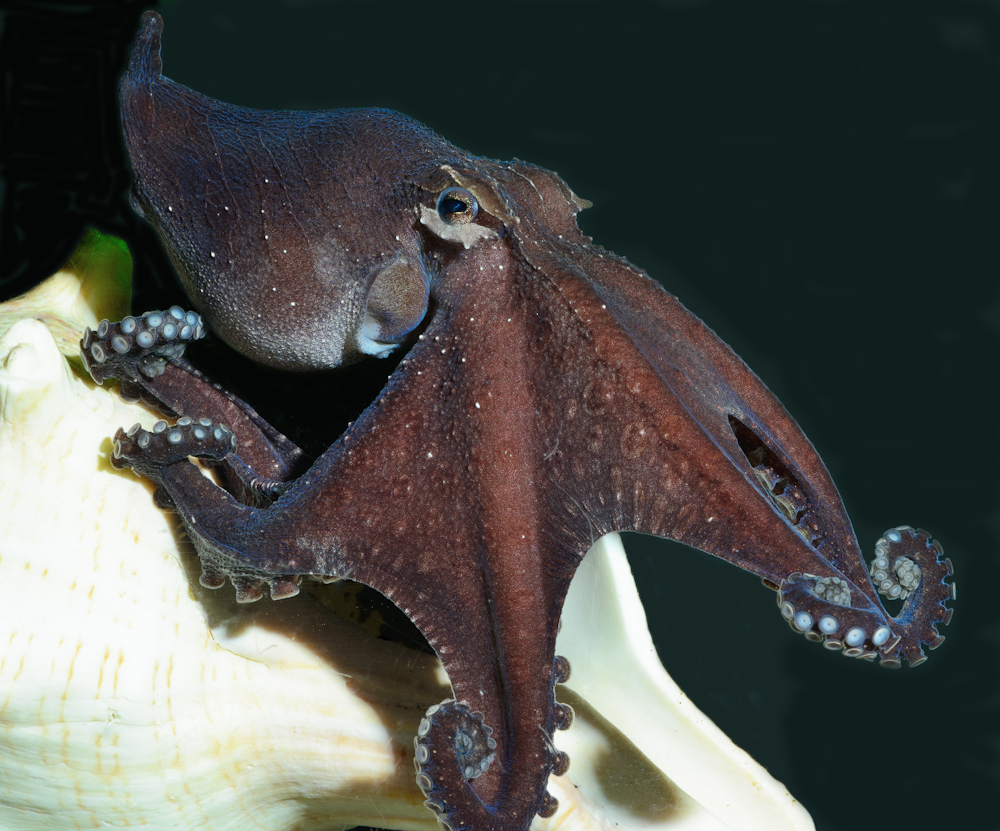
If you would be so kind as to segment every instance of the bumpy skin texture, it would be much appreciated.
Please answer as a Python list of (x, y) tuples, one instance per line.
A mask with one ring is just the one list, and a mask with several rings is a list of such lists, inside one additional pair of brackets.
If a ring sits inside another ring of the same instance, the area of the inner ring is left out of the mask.
[[(554, 686), (569, 670), (553, 651), (563, 598), (579, 561), (593, 541), (610, 530), (635, 530), (674, 539), (755, 572), (778, 591), (778, 605), (792, 627), (832, 649), (898, 666), (902, 657), (916, 664), (942, 640), (935, 627), (949, 618), (950, 564), (927, 534), (902, 526), (879, 540), (873, 572), (889, 594), (908, 598), (895, 618), (881, 604), (835, 486), (811, 445), (776, 399), (724, 343), (643, 272), (580, 235), (574, 216), (584, 205), (556, 175), (523, 162), (499, 162), (468, 155), (407, 117), (380, 109), (297, 113), (252, 111), (208, 99), (160, 75), (160, 18), (146, 14), (120, 94), (125, 134), (136, 177), (134, 205), (158, 230), (194, 305), (231, 345), (262, 363), (293, 369), (333, 366), (414, 343), (377, 400), (307, 471), (300, 452), (246, 405), (197, 373), (162, 329), (166, 313), (124, 328), (157, 330), (143, 345), (116, 323), (86, 334), (83, 350), (94, 378), (121, 377), (126, 394), (151, 397), (183, 419), (174, 430), (118, 432), (114, 459), (156, 482), (160, 501), (177, 510), (202, 559), (205, 585), (233, 583), (241, 600), (293, 595), (302, 576), (351, 578), (383, 592), (418, 625), (448, 670), (456, 700), (430, 710), (415, 741), (417, 781), (446, 828), (526, 830), (535, 814), (556, 809), (546, 790), (548, 775), (567, 769), (551, 738), (573, 715), (554, 701)], [(215, 486), (187, 461), (188, 454), (209, 457), (223, 469), (225, 488)], [(451, 214), (442, 193), (455, 187), (474, 211)]]

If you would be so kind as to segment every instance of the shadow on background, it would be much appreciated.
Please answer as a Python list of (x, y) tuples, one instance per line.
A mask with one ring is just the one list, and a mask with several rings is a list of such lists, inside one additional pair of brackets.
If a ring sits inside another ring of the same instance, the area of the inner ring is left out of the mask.
[[(177, 0), (163, 5), (165, 73), (227, 102), (268, 108), (391, 107), (414, 117), (471, 151), (498, 158), (518, 157), (556, 170), (595, 207), (579, 217), (585, 232), (658, 278), (741, 355), (799, 420), (837, 480), (865, 552), (886, 528), (908, 522), (939, 537), (955, 564), (959, 598), (947, 642), (921, 669), (892, 672), (832, 655), (790, 632), (757, 579), (682, 547), (632, 535), (626, 542), (661, 657), (679, 684), (716, 723), (787, 786), (811, 810), (820, 831), (861, 831), (886, 827), (998, 829), (998, 667), (998, 447), (994, 425), (1000, 378), (997, 223), (1000, 212), (1000, 11), (981, 2), (835, 3), (768, 2), (611, 4), (607, 2), (467, 4), (460, 10), (410, 2), (352, 3)], [(118, 126), (114, 91), (139, 14), (152, 3), (6, 2), (0, 46), (4, 96), (0, 118), (0, 295), (9, 298), (57, 269), (88, 225), (126, 238), (136, 260), (135, 308), (141, 310), (177, 303), (181, 295), (152, 232), (127, 207), (129, 175)], [(244, 364), (232, 384), (300, 439), (321, 446), (331, 438), (292, 413), (267, 410), (268, 390), (295, 384)], [(192, 354), (227, 373), (234, 361), (218, 343)]]

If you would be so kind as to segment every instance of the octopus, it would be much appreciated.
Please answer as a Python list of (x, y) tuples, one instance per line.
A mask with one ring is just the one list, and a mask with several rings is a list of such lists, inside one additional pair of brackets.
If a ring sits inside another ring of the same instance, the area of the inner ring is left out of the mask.
[[(176, 511), (201, 560), (203, 587), (233, 586), (240, 603), (294, 596), (303, 580), (355, 580), (383, 594), (415, 624), (446, 668), (454, 696), (428, 709), (414, 739), (415, 780), (443, 829), (523, 829), (558, 807), (546, 784), (571, 764), (556, 735), (573, 724), (573, 709), (554, 697), (571, 668), (554, 650), (564, 598), (581, 558), (596, 540), (610, 531), (635, 531), (675, 540), (754, 572), (775, 594), (779, 613), (792, 629), (830, 650), (890, 667), (921, 664), (944, 639), (937, 628), (951, 619), (952, 565), (927, 532), (903, 525), (885, 531), (866, 564), (833, 480), (794, 420), (758, 378), (710, 329), (642, 271), (580, 233), (575, 215), (589, 205), (554, 173), (522, 161), (494, 161), (467, 153), (405, 115), (386, 110), (258, 111), (213, 100), (163, 77), (160, 56), (161, 18), (149, 11), (142, 20), (120, 91), (122, 122), (134, 173), (133, 206), (158, 233), (195, 311), (177, 307), (102, 323), (80, 342), (86, 367), (95, 380), (118, 379), (122, 397), (154, 402), (167, 416), (148, 431), (137, 425), (114, 436), (114, 463), (154, 482), (158, 505)], [(242, 400), (210, 380), (185, 358), (186, 347), (209, 330), (259, 364), (290, 372), (329, 369), (401, 351), (403, 357), (374, 401), (327, 450), (313, 460)], [(882, 598), (902, 603), (891, 615)], [(212, 480), (189, 457), (213, 469)]]

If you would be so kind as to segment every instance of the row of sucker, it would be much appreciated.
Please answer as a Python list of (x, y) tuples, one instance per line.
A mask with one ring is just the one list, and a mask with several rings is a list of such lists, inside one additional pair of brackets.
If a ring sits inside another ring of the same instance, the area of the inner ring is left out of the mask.
[[(809, 640), (823, 643), (825, 648), (835, 651), (843, 650), (845, 656), (873, 660), (881, 648), (890, 649), (900, 640), (898, 636), (892, 641), (893, 634), (888, 626), (882, 625), (876, 627), (869, 632), (862, 626), (850, 626), (836, 614), (827, 613), (819, 615), (795, 606), (789, 599), (789, 584), (797, 578), (813, 581), (812, 592), (818, 597), (823, 597), (814, 590), (821, 580), (839, 580), (839, 578), (821, 578), (807, 574), (792, 574), (782, 585), (778, 592), (777, 599), (781, 613), (793, 630), (803, 635)], [(854, 610), (844, 607), (844, 617)], [(827, 598), (826, 603), (835, 603)]]
[(734, 416), (729, 415), (729, 422), (740, 448), (750, 464), (755, 476), (772, 503), (791, 524), (796, 532), (810, 545), (817, 547), (823, 538), (819, 528), (812, 520), (813, 514), (812, 506), (803, 487), (774, 451), (769, 448), (753, 431)]
[[(557, 750), (550, 740), (549, 744), (550, 754), (550, 773), (561, 777), (567, 773), (570, 763), (570, 759), (567, 753)], [(566, 730), (571, 726), (575, 715), (571, 705), (554, 702), (554, 725), (556, 730)], [(569, 680), (571, 673), (571, 665), (567, 658), (557, 654), (554, 659), (553, 670), (553, 685), (564, 684)], [(558, 809), (558, 800), (546, 791), (544, 795), (542, 804), (538, 811), (538, 815), (544, 819), (553, 816)]]
[[(138, 422), (125, 432), (125, 436), (133, 441), (140, 450), (147, 451), (152, 447), (155, 437), (162, 435), (167, 446), (177, 449), (166, 462), (156, 459), (161, 463), (177, 461), (190, 455), (216, 455), (204, 444), (210, 440), (226, 453), (230, 452), (236, 448), (236, 438), (225, 424), (214, 424), (210, 419), (204, 418), (195, 421), (188, 417), (181, 417), (172, 427), (164, 420), (157, 421), (153, 426), (151, 431), (144, 430)], [(113, 457), (119, 460), (123, 459), (124, 450), (121, 441), (116, 437), (113, 450)], [(182, 450), (194, 450), (182, 454)]]
[[(851, 590), (842, 578), (792, 573), (779, 586), (777, 601), (782, 615), (793, 630), (833, 651), (843, 651), (843, 655), (871, 660), (880, 656), (880, 665), (892, 668), (901, 666), (901, 657), (906, 657), (912, 667), (927, 661), (922, 645), (935, 650), (945, 639), (937, 630), (937, 625), (950, 623), (952, 612), (944, 603), (955, 598), (955, 584), (944, 581), (953, 573), (951, 561), (943, 556), (943, 548), (924, 531), (906, 526), (899, 526), (886, 532), (877, 542), (871, 573), (880, 592), (889, 599), (907, 600), (902, 610), (896, 617), (883, 610), (867, 611), (852, 606)], [(894, 554), (894, 546), (902, 550)]]
[(870, 567), (870, 573), (877, 589), (884, 597), (894, 600), (904, 600), (916, 589), (920, 582), (920, 568), (911, 558), (903, 556), (890, 560), (889, 548), (891, 543), (898, 543), (902, 541), (901, 531), (908, 527), (904, 526), (900, 529), (891, 529), (876, 542), (876, 556)]
[(188, 342), (205, 337), (205, 328), (201, 315), (173, 306), (165, 311), (151, 311), (137, 317), (129, 315), (117, 322), (101, 321), (96, 331), (87, 328), (81, 341), (81, 355), (86, 369), (99, 384), (109, 377), (123, 377), (119, 372), (124, 358), (135, 361), (139, 372), (151, 380), (163, 373), (166, 364), (170, 359), (182, 357)]
[(126, 431), (118, 430), (114, 439), (111, 463), (116, 469), (128, 467), (154, 481), (159, 480), (158, 471), (170, 464), (181, 461), (192, 455), (219, 460), (232, 453), (236, 446), (236, 436), (223, 424), (214, 424), (210, 419), (204, 418), (196, 421), (188, 417), (181, 417), (173, 426), (162, 420), (157, 421), (149, 432), (136, 423)]

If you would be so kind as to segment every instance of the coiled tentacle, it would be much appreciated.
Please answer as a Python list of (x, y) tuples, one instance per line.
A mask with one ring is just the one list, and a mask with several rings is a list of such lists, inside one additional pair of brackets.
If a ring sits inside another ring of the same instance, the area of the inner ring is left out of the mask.
[(945, 603), (956, 598), (955, 583), (945, 580), (953, 574), (951, 560), (943, 557), (943, 547), (925, 531), (907, 526), (899, 526), (888, 531), (876, 542), (876, 555), (869, 569), (878, 592), (890, 600), (904, 600), (899, 614), (891, 615), (873, 592), (874, 601), (866, 594), (858, 598), (840, 578), (794, 573), (781, 582), (777, 598), (779, 608), (791, 627), (811, 640), (823, 643), (826, 648), (869, 660), (879, 657), (881, 665), (893, 668), (899, 667), (904, 657), (912, 667), (928, 660), (923, 648), (936, 649), (945, 639), (938, 631), (938, 626), (950, 622), (953, 611)]
[[(237, 448), (237, 438), (226, 425), (213, 423), (210, 419), (182, 417), (172, 426), (163, 420), (156, 422), (150, 432), (135, 424), (127, 432), (119, 429), (115, 435), (111, 463), (117, 469), (128, 468), (157, 484), (156, 501), (163, 509), (173, 507), (164, 478), (167, 468), (173, 465), (188, 465), (190, 456), (217, 462), (229, 459)], [(243, 603), (260, 600), (266, 589), (274, 600), (298, 595), (302, 575), (274, 575), (235, 564), (235, 568), (221, 570), (211, 559), (203, 558), (200, 583), (207, 588), (220, 588), (228, 577), (236, 589), (237, 601)]]
[[(437, 815), (440, 826), (447, 831), (485, 831), (521, 827), (524, 818), (536, 814), (543, 817), (552, 816), (558, 808), (558, 801), (545, 790), (533, 805), (523, 804), (510, 794), (492, 806), (484, 805), (471, 790), (469, 783), (484, 774), (495, 761), (496, 740), (492, 737), (493, 729), (484, 723), (482, 713), (472, 711), (468, 704), (451, 699), (429, 708), (420, 723), (414, 742), (414, 762), (417, 783), (426, 798), (425, 805)], [(546, 774), (564, 775), (569, 767), (569, 755), (554, 749), (549, 741), (550, 751)], [(559, 712), (559, 729), (566, 729), (572, 719), (571, 710), (563, 705), (556, 705)]]

